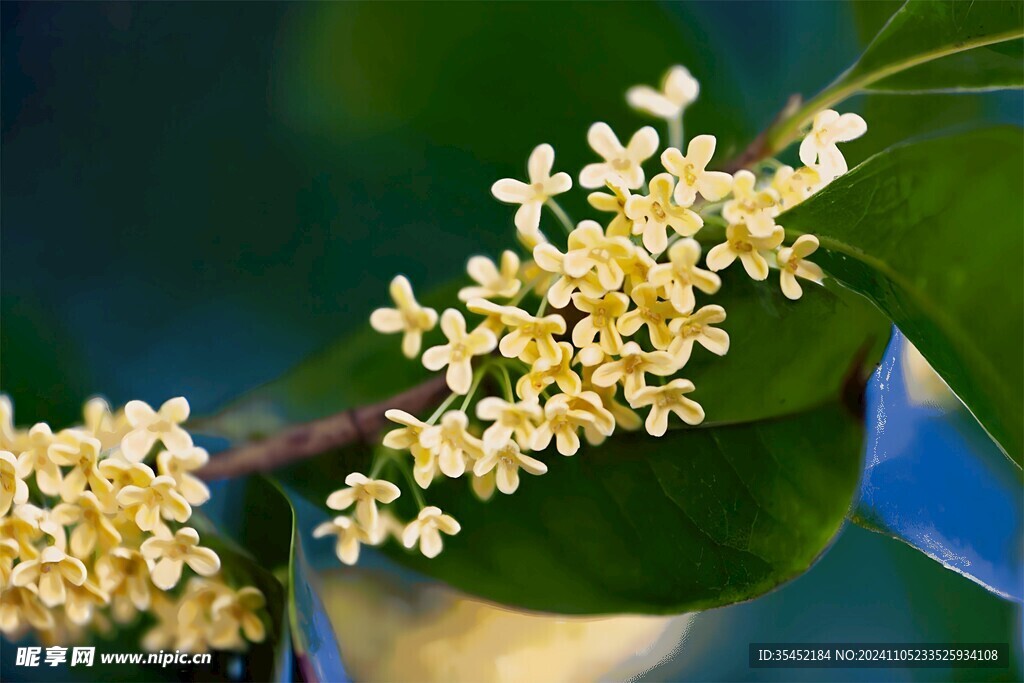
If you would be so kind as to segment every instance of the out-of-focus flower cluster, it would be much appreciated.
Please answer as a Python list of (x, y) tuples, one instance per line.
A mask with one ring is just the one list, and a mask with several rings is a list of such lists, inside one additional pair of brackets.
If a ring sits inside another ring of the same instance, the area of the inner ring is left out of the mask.
[(198, 532), (188, 524), (194, 508), (209, 499), (209, 489), (192, 473), (207, 462), (208, 456), (181, 426), (190, 413), (185, 398), (170, 399), (156, 411), (142, 401), (133, 401), (114, 414), (105, 401), (96, 397), (85, 404), (82, 424), (55, 432), (44, 422), (23, 430), (14, 426), (13, 406), (7, 396), (0, 396), (0, 632), (14, 640), (32, 631), (44, 642), (64, 645), (86, 639), (89, 630), (103, 632), (147, 614), (156, 621), (142, 643), (149, 649), (167, 648), (195, 652), (213, 649), (240, 649), (265, 637), (262, 594), (254, 587), (233, 588), (219, 578), (220, 560), (214, 551), (201, 545)]
[[(586, 200), (604, 219), (573, 223), (554, 198), (572, 188), (572, 177), (554, 170), (555, 154), (550, 144), (538, 145), (527, 160), (527, 180), (501, 179), (491, 187), (496, 199), (519, 207), (513, 218), (525, 255), (505, 250), (498, 263), (480, 255), (471, 258), (466, 271), (474, 283), (458, 293), (470, 316), (452, 307), (440, 314), (419, 304), (407, 279), (398, 275), (390, 285), (394, 307), (375, 310), (370, 324), (381, 333), (403, 333), (403, 354), (412, 359), (420, 355), (423, 337), (439, 322), (446, 342), (426, 349), (421, 360), (430, 371), (444, 371), (451, 396), (425, 420), (398, 409), (385, 413), (399, 427), (386, 434), (369, 476), (354, 472), (326, 504), (342, 514), (317, 528), (316, 536), (336, 536), (338, 557), (348, 565), (357, 561), (360, 544), (380, 544), (390, 536), (432, 558), (442, 551), (442, 536), (459, 532), (459, 522), (424, 501), (422, 493), (437, 477), (468, 477), (481, 500), (518, 490), (521, 472), (542, 476), (549, 467), (535, 455), (550, 449), (571, 457), (581, 449), (581, 437), (595, 446), (618, 430), (646, 429), (654, 437), (665, 435), (672, 415), (688, 425), (699, 425), (705, 418), (696, 386), (683, 376), (693, 354), (725, 355), (730, 348), (724, 307), (701, 300), (720, 291), (719, 273), (737, 261), (749, 277), (763, 282), (776, 268), (783, 295), (794, 301), (804, 294), (799, 279), (820, 284), (824, 272), (807, 258), (820, 246), (814, 235), (797, 235), (789, 245), (775, 217), (804, 200), (848, 169), (837, 144), (863, 135), (867, 126), (857, 114), (819, 113), (799, 149), (800, 169), (769, 159), (734, 174), (713, 170), (716, 137), (700, 134), (683, 146), (683, 113), (699, 94), (699, 85), (684, 67), (671, 68), (660, 90), (638, 85), (626, 94), (631, 106), (668, 122), (669, 145), (659, 153), (659, 135), (653, 127), (642, 127), (624, 144), (606, 123), (593, 123), (586, 138), (600, 160), (581, 169), (578, 184), (592, 191)], [(400, 496), (398, 485), (378, 475), (396, 472), (407, 479), (421, 511), (405, 525), (385, 508)], [(566, 232), (564, 246), (555, 245), (540, 227), (545, 207)], [(652, 178), (644, 165), (661, 165)]]

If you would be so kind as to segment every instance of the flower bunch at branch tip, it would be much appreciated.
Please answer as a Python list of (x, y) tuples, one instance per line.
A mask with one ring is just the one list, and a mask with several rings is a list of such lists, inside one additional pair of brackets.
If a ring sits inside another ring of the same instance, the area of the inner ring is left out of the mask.
[[(422, 337), (439, 317), (445, 340), (424, 350), (421, 361), (428, 370), (444, 372), (451, 395), (429, 418), (393, 409), (385, 415), (399, 427), (385, 435), (373, 472), (402, 476), (413, 489), (420, 514), (403, 524), (391, 507), (401, 491), (393, 482), (353, 473), (327, 506), (347, 513), (321, 525), (315, 534), (336, 537), (339, 558), (348, 565), (357, 561), (360, 544), (378, 545), (391, 537), (432, 557), (442, 550), (442, 535), (457, 535), (460, 524), (435, 506), (427, 505), (421, 492), (438, 479), (468, 477), (479, 499), (517, 491), (523, 473), (538, 477), (549, 471), (551, 452), (574, 457), (586, 442), (597, 446), (617, 430), (645, 429), (659, 438), (676, 422), (695, 427), (705, 420), (699, 389), (685, 374), (693, 356), (724, 356), (730, 349), (726, 309), (708, 301), (722, 288), (721, 272), (737, 262), (749, 277), (762, 282), (776, 269), (783, 294), (793, 301), (804, 295), (799, 279), (820, 284), (825, 273), (808, 259), (820, 245), (814, 235), (798, 235), (789, 245), (776, 217), (814, 194), (848, 169), (837, 144), (863, 135), (867, 126), (857, 114), (818, 113), (798, 152), (804, 166), (796, 169), (771, 160), (732, 174), (715, 169), (716, 137), (698, 134), (683, 145), (683, 114), (699, 95), (699, 84), (683, 66), (668, 71), (659, 89), (640, 85), (627, 91), (628, 104), (667, 123), (669, 144), (659, 152), (659, 133), (651, 126), (641, 128), (624, 144), (607, 123), (592, 124), (586, 138), (599, 160), (585, 166), (577, 177), (596, 216), (574, 223), (555, 199), (572, 189), (572, 176), (556, 170), (552, 145), (538, 145), (528, 157), (526, 181), (506, 178), (492, 184), (494, 198), (518, 206), (513, 221), (525, 253), (506, 250), (497, 264), (484, 256), (471, 257), (466, 271), (473, 282), (458, 293), (465, 311), (449, 308), (440, 315), (417, 302), (405, 277), (397, 276), (390, 287), (395, 307), (375, 310), (370, 323), (381, 333), (404, 333), (403, 352), (416, 358)], [(545, 227), (546, 215), (567, 234), (564, 243)]]
[(220, 577), (220, 557), (202, 544), (199, 534), (189, 523), (194, 508), (208, 501), (211, 492), (194, 474), (209, 458), (182, 426), (190, 412), (186, 398), (172, 398), (156, 410), (141, 401), (132, 401), (115, 414), (103, 399), (93, 398), (84, 405), (82, 424), (55, 432), (44, 422), (25, 430), (15, 427), (12, 402), (0, 395), (0, 632), (15, 640), (32, 631), (42, 641), (67, 645), (112, 628), (112, 623), (129, 624), (141, 619), (152, 622), (142, 644), (149, 649), (175, 649), (196, 652), (212, 648), (239, 650), (264, 638), (263, 594), (253, 586), (232, 587)]

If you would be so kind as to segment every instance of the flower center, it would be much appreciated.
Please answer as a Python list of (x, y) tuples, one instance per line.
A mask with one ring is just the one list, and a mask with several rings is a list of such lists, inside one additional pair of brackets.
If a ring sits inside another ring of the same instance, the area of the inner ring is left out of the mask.
[(631, 165), (630, 160), (626, 158), (618, 158), (610, 162), (613, 168), (618, 171), (624, 171), (629, 169)]
[(647, 322), (657, 324), (662, 322), (663, 320), (662, 316), (657, 313), (653, 310), (649, 308), (643, 307), (640, 311), (641, 318)]
[(689, 337), (695, 337), (702, 334), (704, 327), (702, 324), (696, 323), (688, 323), (683, 326), (681, 330), (684, 336)]
[(691, 186), (695, 184), (697, 180), (697, 176), (695, 172), (695, 166), (691, 163), (687, 163), (683, 170), (683, 179), (685, 180), (686, 184)]
[(466, 359), (468, 356), (467, 350), (464, 344), (458, 343), (460, 344), (453, 344), (451, 350), (451, 362), (458, 362)]
[(155, 433), (162, 433), (168, 431), (172, 425), (167, 419), (158, 419), (154, 421), (147, 427), (148, 431)]
[(643, 359), (640, 357), (635, 355), (626, 357), (624, 367), (628, 375), (635, 372), (643, 365)]
[(731, 242), (733, 250), (738, 253), (749, 253), (753, 251), (753, 245), (749, 242), (745, 240), (736, 240)]
[(658, 202), (654, 202), (652, 205), (651, 211), (655, 218), (663, 222), (666, 217), (666, 213), (662, 205)]

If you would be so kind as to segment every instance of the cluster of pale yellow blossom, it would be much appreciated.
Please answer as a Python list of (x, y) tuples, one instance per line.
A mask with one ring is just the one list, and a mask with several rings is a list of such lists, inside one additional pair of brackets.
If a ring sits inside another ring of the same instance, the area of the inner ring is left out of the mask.
[[(209, 489), (192, 473), (207, 462), (208, 452), (196, 446), (181, 425), (190, 413), (185, 398), (170, 399), (156, 411), (142, 401), (132, 401), (115, 414), (104, 400), (95, 398), (85, 404), (83, 424), (54, 433), (44, 422), (25, 430), (14, 427), (12, 403), (0, 395), (0, 632), (14, 640), (32, 631), (44, 642), (64, 645), (87, 638), (87, 628), (99, 632), (134, 621), (139, 614), (150, 614), (157, 622), (145, 635), (143, 645), (150, 649), (166, 648), (194, 652), (213, 649), (241, 649), (266, 637), (261, 612), (265, 598), (255, 587), (232, 588), (219, 578), (220, 560), (214, 551), (201, 545), (198, 532), (188, 524), (194, 508), (209, 500)], [(182, 581), (186, 565), (196, 575)]]
[[(581, 433), (589, 444), (599, 444), (616, 429), (635, 430), (643, 424), (653, 437), (665, 434), (672, 413), (689, 426), (703, 422), (704, 410), (690, 396), (695, 384), (679, 375), (694, 353), (727, 354), (730, 336), (719, 326), (727, 317), (721, 305), (698, 303), (698, 295), (712, 296), (722, 287), (718, 272), (738, 261), (751, 279), (764, 281), (776, 267), (784, 295), (794, 301), (803, 295), (797, 278), (820, 283), (822, 269), (805, 259), (819, 247), (814, 235), (800, 235), (789, 247), (775, 218), (845, 172), (848, 166), (835, 143), (852, 140), (867, 131), (862, 117), (827, 110), (817, 115), (798, 152), (804, 166), (798, 169), (770, 160), (757, 166), (772, 171), (767, 178), (745, 169), (732, 174), (709, 169), (717, 146), (714, 135), (696, 135), (683, 150), (683, 111), (698, 97), (699, 85), (684, 67), (671, 68), (660, 90), (640, 85), (626, 94), (630, 105), (667, 122), (671, 144), (659, 156), (662, 170), (649, 179), (643, 166), (659, 152), (659, 135), (653, 127), (642, 127), (624, 146), (607, 123), (593, 123), (586, 138), (601, 160), (583, 167), (578, 179), (592, 208), (611, 217), (574, 224), (553, 197), (572, 189), (572, 179), (566, 172), (553, 173), (555, 153), (549, 144), (536, 146), (527, 162), (528, 182), (503, 178), (492, 185), (495, 198), (519, 206), (513, 219), (527, 256), (505, 250), (498, 264), (480, 255), (469, 259), (467, 271), (474, 284), (460, 290), (459, 298), (477, 319), (470, 328), (463, 313), (451, 307), (440, 314), (417, 303), (408, 279), (398, 275), (389, 288), (395, 307), (374, 310), (370, 324), (381, 333), (403, 333), (402, 350), (409, 359), (420, 355), (423, 336), (439, 323), (447, 343), (426, 349), (421, 360), (429, 371), (445, 370), (450, 396), (426, 421), (400, 410), (388, 410), (385, 417), (401, 426), (386, 435), (369, 477), (354, 472), (326, 502), (331, 509), (346, 512), (316, 529), (316, 536), (336, 535), (338, 557), (349, 565), (357, 560), (360, 544), (378, 544), (391, 536), (433, 558), (442, 550), (442, 534), (457, 534), (460, 524), (434, 506), (426, 506), (417, 487), (427, 489), (436, 478), (470, 476), (473, 490), (484, 500), (497, 490), (510, 495), (520, 486), (520, 472), (543, 475), (548, 466), (532, 455), (553, 446), (564, 457), (578, 453)], [(407, 479), (422, 511), (404, 527), (390, 512), (377, 509), (398, 499), (401, 490), (376, 474), (395, 466)], [(540, 228), (545, 206), (568, 233), (564, 249), (554, 245)], [(701, 268), (702, 242), (713, 244)], [(538, 302), (533, 312), (522, 307), (526, 300)], [(394, 457), (394, 452), (410, 452), (412, 459)], [(634, 411), (647, 410), (645, 421)]]

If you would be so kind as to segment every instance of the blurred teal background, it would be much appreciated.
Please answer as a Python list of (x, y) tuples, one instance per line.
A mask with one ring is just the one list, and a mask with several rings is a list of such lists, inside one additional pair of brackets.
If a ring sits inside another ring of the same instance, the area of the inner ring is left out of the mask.
[[(78, 4), (2, 3), (2, 139), (0, 225), (0, 385), (14, 400), (19, 424), (45, 418), (56, 425), (76, 419), (83, 399), (100, 392), (117, 404), (136, 397), (155, 402), (182, 393), (200, 414), (282, 372), (333, 338), (364, 323), (395, 272), (405, 272), (418, 288), (451, 279), (471, 253), (497, 253), (512, 237), (511, 212), (488, 194), (494, 179), (519, 175), (533, 145), (553, 143), (559, 169), (578, 169), (590, 159), (584, 133), (591, 122), (605, 119), (623, 138), (647, 121), (628, 111), (622, 95), (630, 84), (656, 83), (666, 66), (685, 63), (702, 83), (701, 98), (687, 115), (687, 131), (716, 133), (723, 159), (767, 124), (792, 92), (813, 93), (846, 67), (899, 2), (831, 3), (428, 4), (112, 3)], [(693, 631), (710, 649), (704, 666), (681, 661), (661, 675), (774, 678), (778, 673), (710, 663), (746, 642), (831, 632), (851, 640), (1020, 641), (1020, 610), (904, 546), (854, 529), (805, 577), (761, 601), (707, 614), (719, 627)], [(1019, 94), (860, 98), (870, 134), (849, 148), (852, 164), (906, 135), (997, 120), (1021, 123), (1021, 100)], [(899, 671), (900, 680), (971, 680), (983, 675), (1014, 681), (1020, 672)], [(891, 679), (876, 672), (839, 671), (834, 680)]]

